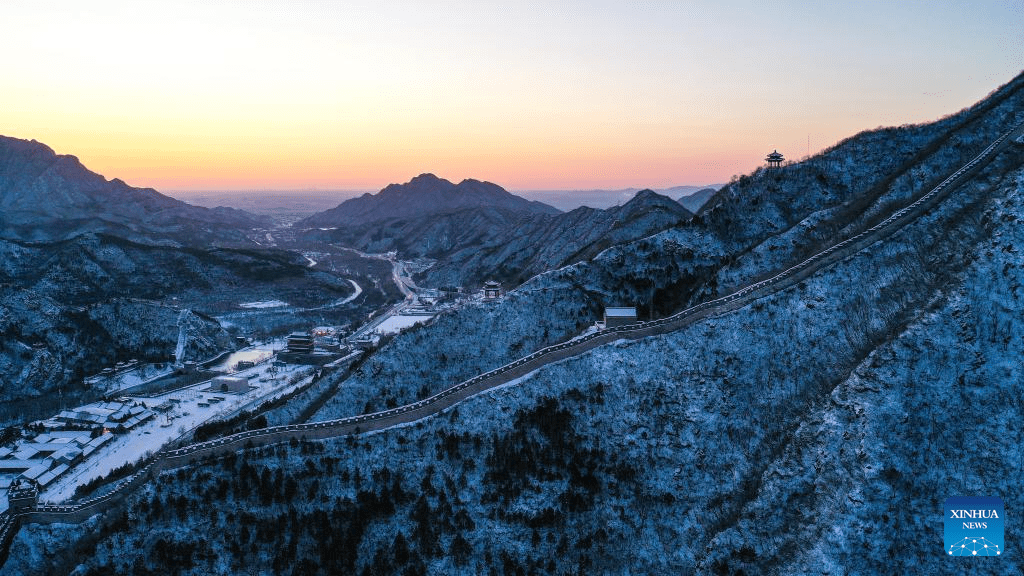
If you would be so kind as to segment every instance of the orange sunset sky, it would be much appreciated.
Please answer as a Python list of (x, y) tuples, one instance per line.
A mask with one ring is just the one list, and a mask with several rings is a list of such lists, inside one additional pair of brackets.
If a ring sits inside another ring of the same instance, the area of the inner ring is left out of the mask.
[(148, 1), (33, 2), (9, 0), (2, 6), (4, 63), (0, 92), (0, 134), (41, 141), (107, 177), (162, 190), (377, 189), (427, 171), (452, 180), (484, 178), (510, 189), (655, 187), (722, 182), (756, 167), (773, 148), (795, 160), (863, 129), (931, 120), (973, 103), (1024, 69), (1024, 3), (1017, 1), (941, 2), (420, 2)]

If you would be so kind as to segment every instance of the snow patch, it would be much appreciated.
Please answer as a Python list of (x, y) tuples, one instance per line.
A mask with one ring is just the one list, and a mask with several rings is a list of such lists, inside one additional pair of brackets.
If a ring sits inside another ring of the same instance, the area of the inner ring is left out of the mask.
[(242, 303), (238, 305), (243, 308), (256, 309), (264, 309), (282, 307), (288, 306), (288, 303), (278, 300), (267, 300), (265, 301), (261, 301)]

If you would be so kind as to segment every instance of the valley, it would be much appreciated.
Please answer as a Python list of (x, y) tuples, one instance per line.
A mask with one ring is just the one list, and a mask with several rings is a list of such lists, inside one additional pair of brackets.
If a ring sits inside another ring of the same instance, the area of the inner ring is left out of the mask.
[[(34, 239), (21, 228), (5, 242), (3, 327), (6, 394), (36, 400), (31, 422), (8, 415), (12, 453), (30, 460), (29, 447), (57, 444), (58, 423), (108, 392), (125, 430), (92, 429), (100, 445), (90, 458), (30, 467), (15, 484), (0, 533), (10, 552), (0, 573), (236, 573), (242, 571), (328, 573), (738, 573), (877, 572), (892, 568), (883, 557), (857, 555), (861, 548), (892, 550), (887, 534), (902, 534), (902, 556), (890, 559), (899, 573), (953, 573), (929, 560), (926, 513), (947, 491), (1000, 493), (1012, 509), (1019, 402), (1014, 400), (1024, 328), (1019, 318), (1024, 118), (1024, 77), (1019, 76), (978, 104), (932, 123), (863, 132), (799, 163), (755, 170), (713, 193), (695, 214), (671, 198), (643, 190), (622, 206), (562, 212), (474, 179), (455, 184), (427, 173), (301, 220), (232, 230), (219, 245), (187, 244), (158, 227), (122, 238), (106, 226), (59, 239)], [(635, 324), (594, 328), (610, 306), (635, 310)], [(990, 448), (954, 460), (965, 438), (977, 436)], [(35, 501), (26, 500), (22, 479), (36, 483)], [(992, 419), (964, 421), (955, 414), (984, 414)], [(52, 436), (29, 436), (40, 425)]]
[(267, 1), (141, 2), (5, 2), (0, 135), (0, 576), (1000, 576), (1024, 573), (1024, 399), (1024, 2), (631, 2)]

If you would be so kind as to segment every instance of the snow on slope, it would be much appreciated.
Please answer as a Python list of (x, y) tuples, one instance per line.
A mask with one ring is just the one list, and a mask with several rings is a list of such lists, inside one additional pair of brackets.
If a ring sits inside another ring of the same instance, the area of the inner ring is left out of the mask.
[[(144, 552), (158, 541), (198, 550), (190, 574), (208, 573), (240, 558), (232, 551), (240, 521), (230, 511), (243, 509), (256, 523), (245, 544), (255, 551), (244, 562), (273, 571), (272, 557), (287, 563), (293, 540), (296, 560), (311, 557), (339, 570), (387, 574), (413, 565), (437, 574), (493, 569), (610, 573), (698, 573), (843, 571), (860, 573), (953, 574), (962, 568), (939, 555), (939, 504), (947, 495), (982, 491), (1004, 497), (1010, 510), (1024, 504), (1016, 488), (1023, 405), (1016, 399), (1024, 341), (1024, 319), (1018, 313), (1024, 280), (1024, 172), (1019, 151), (1002, 159), (936, 210), (887, 240), (781, 293), (672, 334), (606, 346), (539, 370), (518, 384), (475, 397), (442, 415), (409, 427), (320, 445), (271, 448), (223, 463), (165, 475), (137, 501), (131, 525), (100, 541), (90, 566), (123, 570), (137, 562), (166, 566)], [(225, 505), (199, 515), (201, 496), (222, 489)], [(32, 536), (21, 535), (12, 553), (32, 547)], [(1019, 525), (1009, 524), (1008, 542), (1024, 536)], [(1008, 556), (997, 568), (1011, 571), (1020, 567)], [(318, 521), (334, 527), (330, 533), (317, 532)], [(257, 478), (248, 490), (239, 478)]]
[[(97, 571), (186, 566), (185, 573), (298, 570), (351, 573), (526, 573), (803, 573), (813, 571), (921, 574), (961, 573), (940, 554), (939, 507), (947, 495), (983, 491), (1003, 496), (1009, 510), (1021, 508), (1019, 363), (1024, 347), (1024, 319), (1019, 315), (1024, 268), (1021, 200), (1024, 156), (1018, 148), (1004, 155), (932, 212), (888, 239), (789, 289), (673, 334), (607, 346), (544, 368), (516, 385), (482, 395), (417, 425), (357, 438), (264, 449), (163, 476), (127, 507), (131, 516), (107, 518), (86, 562)], [(816, 236), (792, 229), (822, 206), (808, 199), (802, 210), (773, 197), (765, 211), (743, 216), (727, 208), (704, 215), (721, 223), (746, 217), (720, 237), (693, 229), (673, 231), (604, 253), (593, 262), (539, 277), (495, 308), (471, 308), (396, 339), (367, 362), (327, 412), (360, 411), (359, 399), (387, 400), (502, 362), (515, 344), (527, 351), (549, 340), (570, 337), (587, 312), (615, 296), (657, 294), (707, 263), (715, 279), (723, 257), (734, 261), (727, 283), (761, 273), (743, 260), (773, 232), (810, 246)], [(897, 178), (865, 205), (872, 213), (906, 192)], [(768, 202), (762, 178), (725, 191), (763, 194), (734, 200)], [(1012, 573), (1021, 568), (1009, 555), (999, 564), (977, 565), (981, 571)], [(802, 178), (779, 190), (797, 197), (819, 189)], [(34, 549), (34, 536), (20, 534), (11, 555)], [(1011, 522), (1007, 541), (1020, 541), (1024, 531)], [(45, 572), (45, 566), (17, 566), (22, 573)], [(963, 446), (974, 439), (985, 440), (968, 455)], [(872, 183), (866, 169), (848, 176)], [(692, 245), (675, 241), (682, 233), (695, 236)], [(860, 225), (855, 217), (835, 224)], [(448, 367), (448, 353), (461, 355)]]

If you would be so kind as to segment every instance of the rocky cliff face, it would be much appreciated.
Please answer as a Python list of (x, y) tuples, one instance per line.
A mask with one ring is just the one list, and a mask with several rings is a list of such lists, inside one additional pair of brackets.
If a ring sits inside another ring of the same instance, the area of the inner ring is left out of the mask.
[(0, 136), (0, 237), (19, 240), (48, 241), (71, 238), (84, 232), (107, 232), (142, 242), (193, 245), (216, 243), (229, 244), (251, 244), (245, 236), (251, 228), (270, 224), (267, 219), (229, 208), (210, 209), (193, 206), (163, 195), (151, 189), (133, 188), (117, 178), (109, 181), (85, 168), (74, 156), (60, 155), (41, 143)]

